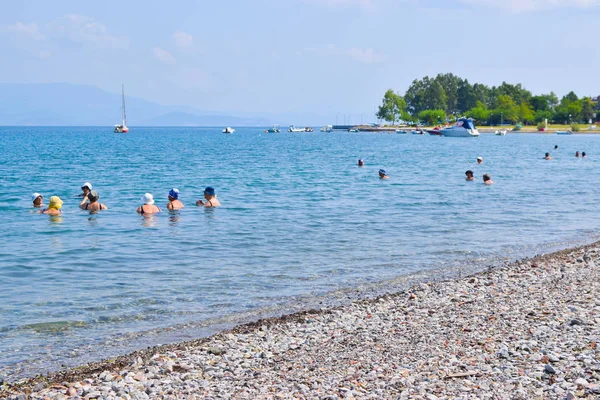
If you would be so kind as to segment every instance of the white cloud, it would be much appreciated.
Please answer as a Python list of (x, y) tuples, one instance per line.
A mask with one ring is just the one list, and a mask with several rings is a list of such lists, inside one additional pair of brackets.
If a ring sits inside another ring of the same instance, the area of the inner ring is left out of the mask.
[(189, 47), (193, 45), (193, 36), (190, 34), (186, 33), (182, 31), (177, 31), (179, 32), (175, 32), (172, 36), (173, 41), (174, 41), (176, 46), (183, 48)]
[(344, 49), (331, 44), (324, 47), (314, 48), (306, 48), (304, 51), (322, 56), (347, 57), (359, 62), (367, 64), (374, 64), (379, 63), (385, 60), (385, 55), (371, 48), (358, 48), (356, 47)]
[(77, 43), (86, 44), (97, 48), (112, 49), (127, 49), (129, 46), (129, 39), (124, 36), (116, 36), (109, 33), (106, 26), (97, 22), (92, 18), (75, 14), (68, 14), (51, 22), (48, 26), (48, 32), (57, 37), (64, 38)]
[(473, 5), (478, 5), (504, 9), (514, 12), (527, 12), (553, 8), (588, 8), (600, 6), (600, 0), (460, 0), (460, 2)]
[(161, 48), (157, 47), (155, 47), (152, 51), (154, 57), (158, 60), (165, 64), (167, 64), (171, 65), (176, 64), (176, 60), (174, 56), (169, 52)]
[(42, 40), (46, 37), (40, 32), (39, 26), (35, 23), (28, 23), (16, 22), (15, 24), (7, 25), (0, 26), (0, 32), (6, 32), (15, 33), (23, 35), (28, 36), (36, 40)]

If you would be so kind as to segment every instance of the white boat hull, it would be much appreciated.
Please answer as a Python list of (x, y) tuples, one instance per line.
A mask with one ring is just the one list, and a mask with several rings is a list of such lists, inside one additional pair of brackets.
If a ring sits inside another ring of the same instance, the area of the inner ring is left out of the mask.
[(232, 127), (228, 127), (224, 129), (223, 130), (222, 132), (227, 134), (231, 134), (235, 133), (235, 129), (231, 128)]
[(461, 128), (457, 129), (453, 127), (449, 128), (446, 128), (441, 130), (442, 136), (449, 137), (478, 137), (479, 133), (477, 129), (465, 129)]

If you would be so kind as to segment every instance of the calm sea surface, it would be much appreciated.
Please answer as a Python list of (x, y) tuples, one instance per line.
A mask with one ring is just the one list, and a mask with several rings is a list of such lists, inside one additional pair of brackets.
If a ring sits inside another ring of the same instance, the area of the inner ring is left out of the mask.
[[(265, 134), (261, 128), (239, 128), (234, 135), (221, 134), (221, 128), (133, 128), (129, 134), (113, 134), (110, 128), (0, 128), (0, 208), (2, 243), (0, 250), (0, 374), (10, 379), (99, 359), (138, 348), (208, 334), (229, 324), (313, 304), (326, 293), (373, 285), (423, 271), (446, 271), (466, 265), (486, 266), (549, 250), (597, 240), (600, 223), (599, 202), (600, 135), (484, 135), (477, 139), (392, 134), (306, 133)], [(177, 213), (145, 218), (135, 213), (144, 192), (152, 192), (163, 210), (171, 187), (179, 188), (185, 208)], [(110, 210), (94, 216), (78, 209), (78, 194), (84, 181), (90, 181)], [(32, 192), (60, 196), (64, 201), (62, 218), (34, 213), (30, 199)], [(194, 206), (205, 186), (214, 186), (223, 207), (210, 210)], [(496, 184), (486, 188), (480, 177), (488, 171)], [(465, 182), (464, 171), (472, 168), (478, 181)], [(391, 179), (378, 180), (377, 169), (385, 167)], [(588, 152), (588, 159), (574, 158), (576, 150)], [(542, 160), (544, 152), (550, 152), (555, 160)], [(366, 160), (363, 169), (356, 166), (358, 157)], [(474, 164), (477, 156), (484, 157), (484, 165)]]

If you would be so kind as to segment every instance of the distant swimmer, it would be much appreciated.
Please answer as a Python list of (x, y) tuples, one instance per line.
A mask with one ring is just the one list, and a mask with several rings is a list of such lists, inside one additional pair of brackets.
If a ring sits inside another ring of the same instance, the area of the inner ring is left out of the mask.
[(465, 173), (467, 182), (468, 181), (472, 181), (476, 179), (474, 177), (473, 175), (473, 171), (471, 170), (467, 170)]
[(379, 178), (382, 179), (388, 179), (389, 177), (387, 175), (385, 170), (384, 169), (380, 169), (379, 172)]
[(177, 188), (173, 188), (169, 191), (168, 198), (169, 202), (167, 205), (167, 209), (170, 210), (178, 210), (184, 207), (183, 203), (178, 199), (179, 197), (179, 191)]
[(579, 151), (576, 151), (575, 156), (575, 157), (579, 158), (577, 157), (580, 157), (580, 155)]
[(92, 190), (92, 186), (91, 183), (87, 182), (86, 182), (82, 185), (81, 190), (82, 188), (82, 193), (77, 196), (79, 197), (87, 197), (88, 193)]
[(582, 157), (582, 158), (586, 158), (586, 153), (584, 152), (581, 153)]
[(364, 166), (364, 162), (363, 159), (359, 159), (358, 162), (358, 166), (360, 167)]
[(152, 214), (156, 213), (161, 212), (161, 210), (158, 206), (154, 205), (154, 202), (153, 195), (149, 193), (146, 193), (141, 199), (141, 200), (144, 204), (136, 209), (137, 213), (144, 215), (148, 214)]
[(91, 190), (84, 199), (80, 202), (79, 207), (83, 210), (87, 210), (91, 212), (97, 212), (101, 210), (108, 210), (107, 206), (99, 202), (99, 195), (97, 191)]
[(60, 210), (63, 204), (63, 201), (57, 196), (52, 196), (51, 198), (50, 196), (48, 207), (45, 209), (40, 211), (41, 213), (51, 215), (61, 215), (61, 211)]
[(489, 173), (487, 173), (483, 175), (483, 178), (484, 184), (489, 185), (494, 184), (494, 183), (491, 179), (491, 177)]
[(221, 205), (219, 201), (217, 200), (215, 191), (213, 187), (206, 187), (204, 191), (204, 197), (206, 201), (200, 200), (199, 199), (196, 203), (197, 206), (212, 207), (217, 207)]
[(33, 207), (39, 208), (43, 207), (43, 197), (41, 194), (37, 193), (33, 193), (32, 198)]
[(558, 145), (555, 145), (554, 148), (555, 150), (558, 149)]
[(483, 160), (482, 157), (477, 157), (477, 164), (482, 164)]
[(552, 160), (552, 158), (549, 153), (545, 153), (545, 155), (544, 159), (547, 160)]

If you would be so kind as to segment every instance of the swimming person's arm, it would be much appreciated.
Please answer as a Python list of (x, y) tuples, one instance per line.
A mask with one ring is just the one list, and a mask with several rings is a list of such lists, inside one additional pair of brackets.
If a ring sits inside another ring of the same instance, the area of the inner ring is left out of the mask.
[(88, 197), (84, 197), (80, 203), (79, 206), (80, 209), (87, 209), (86, 204), (88, 199), (86, 198)]

